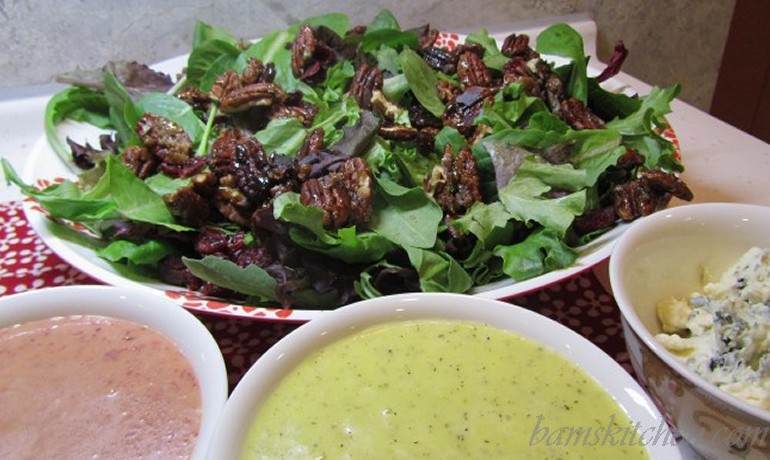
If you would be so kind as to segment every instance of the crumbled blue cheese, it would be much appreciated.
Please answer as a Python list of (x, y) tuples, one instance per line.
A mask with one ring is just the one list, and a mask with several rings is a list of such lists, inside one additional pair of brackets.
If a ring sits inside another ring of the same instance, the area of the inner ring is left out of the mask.
[(707, 283), (700, 292), (692, 293), (689, 299), (666, 299), (657, 306), (657, 313), (664, 333), (656, 335), (656, 339), (682, 361), (689, 368), (718, 387), (753, 404), (770, 410), (770, 249), (754, 247), (747, 252), (715, 282)]

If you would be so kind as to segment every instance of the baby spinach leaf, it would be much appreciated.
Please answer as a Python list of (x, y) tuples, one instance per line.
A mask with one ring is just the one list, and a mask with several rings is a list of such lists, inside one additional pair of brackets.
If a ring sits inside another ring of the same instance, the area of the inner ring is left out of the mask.
[(374, 210), (371, 219), (371, 229), (400, 246), (409, 246), (417, 248), (431, 248), (435, 244), (438, 227), (443, 216), (442, 210), (425, 192), (421, 187), (407, 188), (389, 180), (381, 178), (377, 182)]
[(605, 90), (594, 78), (588, 78), (588, 104), (594, 113), (604, 120), (611, 120), (615, 118), (625, 118), (638, 109), (640, 105), (640, 100), (638, 95), (629, 96), (623, 93)]
[(184, 265), (197, 277), (222, 287), (266, 301), (277, 301), (277, 296), (275, 290), (277, 282), (269, 273), (257, 265), (252, 264), (245, 267), (241, 267), (231, 261), (215, 256), (207, 256), (201, 259), (182, 258)]
[(160, 196), (176, 193), (180, 189), (184, 187), (189, 186), (192, 182), (190, 178), (173, 178), (162, 173), (158, 173), (144, 180), (145, 184), (155, 193)]
[(109, 179), (111, 195), (118, 211), (124, 216), (133, 220), (159, 225), (178, 231), (186, 231), (191, 229), (177, 224), (161, 197), (155, 193), (127, 167), (118, 160), (108, 155), (106, 162), (107, 169), (105, 174)]
[(274, 152), (282, 155), (293, 156), (298, 152), (301, 147), (308, 132), (299, 119), (295, 118), (275, 118), (269, 122), (265, 128), (257, 132), (255, 136), (263, 146), (267, 152), (272, 153)]
[(480, 45), (484, 48), (485, 52), (483, 59), (486, 66), (492, 69), (498, 70), (502, 70), (505, 65), (509, 62), (509, 58), (502, 54), (498, 47), (497, 42), (494, 38), (490, 37), (487, 29), (484, 28), (470, 34), (466, 38), (466, 43), (475, 43)]
[(454, 128), (445, 125), (437, 134), (435, 138), (435, 145), (434, 149), (436, 153), (443, 154), (444, 151), (447, 144), (451, 144), (454, 152), (458, 152), (463, 147), (467, 146), (467, 139)]
[(237, 58), (241, 52), (236, 43), (232, 41), (216, 38), (205, 41), (196, 46), (191, 52), (188, 58), (186, 74), (187, 84), (193, 86), (197, 87), (204, 91), (210, 90), (215, 74), (234, 67)]
[(104, 72), (105, 91), (105, 95), (109, 105), (110, 118), (119, 138), (124, 145), (141, 145), (141, 141), (137, 133), (135, 132), (134, 127), (141, 115), (136, 108), (130, 95), (123, 86), (113, 74), (109, 72)]
[(445, 109), (445, 106), (438, 96), (437, 89), (438, 80), (433, 69), (414, 51), (408, 48), (401, 51), (398, 61), (411, 90), (417, 100), (430, 112), (437, 117), (441, 117)]
[(47, 102), (44, 114), (44, 130), (49, 144), (52, 148), (66, 164), (70, 164), (72, 160), (71, 152), (65, 145), (60, 138), (57, 131), (57, 125), (67, 119), (85, 122), (103, 129), (112, 128), (112, 122), (109, 115), (109, 105), (103, 93), (89, 89), (72, 86), (57, 93)]
[(407, 246), (405, 248), (411, 263), (419, 274), (421, 290), (427, 292), (466, 292), (473, 284), (472, 278), (455, 259), (445, 252)]
[(382, 8), (378, 13), (372, 20), (367, 27), (367, 32), (378, 30), (385, 29), (402, 30), (397, 19), (390, 10), (386, 8)]
[(308, 24), (314, 27), (325, 27), (333, 31), (341, 37), (344, 37), (350, 27), (350, 25), (348, 16), (342, 13), (330, 12), (308, 18), (300, 23), (304, 24)]
[(199, 20), (195, 24), (193, 32), (193, 38), (192, 45), (193, 49), (201, 45), (205, 42), (213, 40), (217, 40), (229, 43), (237, 47), (237, 39), (224, 29), (218, 28)]
[(175, 123), (181, 127), (195, 144), (200, 142), (204, 129), (204, 124), (194, 112), (191, 106), (177, 97), (163, 93), (149, 93), (138, 100), (135, 104), (136, 110), (141, 113), (150, 113), (161, 116)]
[(306, 206), (301, 204), (299, 194), (292, 192), (287, 192), (277, 196), (273, 204), (273, 212), (275, 219), (298, 225), (308, 230), (319, 239), (322, 243), (332, 245), (336, 243), (335, 238), (329, 234), (323, 226), (323, 210), (315, 206)]
[(23, 182), (11, 165), (6, 159), (0, 158), (5, 179), (7, 183), (12, 183), (20, 188), (25, 195), (36, 199), (41, 206), (47, 210), (52, 217), (81, 222), (97, 222), (102, 220), (119, 218), (120, 214), (112, 200), (96, 198), (90, 199), (83, 197), (76, 184), (71, 181), (65, 181), (51, 185), (42, 190), (38, 190)]
[(569, 79), (565, 82), (568, 94), (586, 104), (588, 92), (587, 71), (587, 60), (585, 54), (583, 40), (580, 34), (572, 27), (564, 23), (558, 23), (550, 26), (539, 34), (536, 41), (536, 50), (541, 53), (568, 58), (573, 61)]
[(337, 230), (336, 235), (330, 233), (329, 237), (333, 239), (333, 244), (324, 242), (311, 232), (292, 227), (290, 231), (290, 236), (293, 242), (307, 249), (324, 254), (335, 259), (341, 260), (347, 263), (372, 263), (380, 260), (396, 247), (390, 240), (374, 232), (357, 232), (355, 226), (342, 228)]

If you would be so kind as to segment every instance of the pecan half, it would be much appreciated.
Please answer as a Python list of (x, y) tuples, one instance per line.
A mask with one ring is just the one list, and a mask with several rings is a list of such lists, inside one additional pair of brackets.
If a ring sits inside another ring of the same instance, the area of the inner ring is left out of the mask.
[(220, 110), (225, 113), (235, 113), (244, 111), (254, 107), (263, 107), (284, 102), (287, 96), (278, 84), (261, 82), (247, 85), (225, 92), (220, 99)]
[(375, 91), (381, 90), (383, 85), (383, 78), (381, 70), (374, 65), (367, 63), (363, 63), (357, 69), (350, 86), (349, 92), (355, 99), (359, 106), (364, 109), (372, 109), (372, 99)]
[(425, 179), (423, 186), (427, 193), (435, 198), (438, 204), (447, 215), (458, 215), (466, 211), (477, 201), (481, 200), (477, 163), (469, 147), (462, 147), (455, 157), (451, 144), (447, 144), (440, 164), (435, 166)]
[(457, 73), (460, 84), (463, 89), (475, 86), (481, 86), (486, 87), (492, 85), (492, 75), (480, 56), (474, 52), (470, 51), (466, 51), (459, 56), (457, 64)]
[(300, 196), (301, 203), (307, 206), (316, 206), (324, 211), (323, 223), (326, 228), (338, 228), (367, 222), (371, 213), (373, 200), (373, 185), (372, 174), (365, 161), (358, 157), (352, 157), (344, 162), (338, 170), (316, 179), (312, 178), (304, 182), (301, 187)]

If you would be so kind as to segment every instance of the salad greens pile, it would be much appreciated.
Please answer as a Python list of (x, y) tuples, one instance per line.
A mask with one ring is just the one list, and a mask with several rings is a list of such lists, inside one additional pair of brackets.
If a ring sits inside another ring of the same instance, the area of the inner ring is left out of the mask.
[[(96, 236), (89, 240), (100, 257), (140, 274), (157, 277), (160, 263), (171, 256), (182, 260), (185, 268), (202, 282), (218, 286), (240, 301), (308, 308), (329, 308), (352, 300), (407, 290), (462, 292), (502, 279), (525, 280), (575, 263), (578, 248), (598, 235), (579, 235), (573, 230), (574, 219), (599, 206), (614, 181), (614, 165), (630, 148), (644, 156), (644, 167), (682, 171), (672, 143), (658, 133), (680, 87), (655, 88), (643, 98), (605, 91), (589, 73), (581, 36), (566, 24), (555, 24), (537, 36), (536, 52), (563, 58), (567, 63), (552, 69), (562, 79), (567, 94), (583, 102), (606, 121), (606, 128), (576, 130), (554, 115), (542, 98), (529, 95), (518, 82), (501, 88), (483, 107), (473, 124), (486, 126), (484, 137), (469, 139), (449, 124), (437, 131), (433, 152), (421, 152), (413, 141), (397, 141), (374, 135), (361, 142), (354, 133), (367, 119), (348, 90), (357, 70), (352, 62), (341, 59), (328, 68), (322, 81), (310, 84), (292, 73), (292, 44), (302, 24), (326, 28), (365, 53), (383, 73), (382, 93), (397, 106), (393, 122), (409, 127), (408, 106), (418, 104), (440, 119), (447, 108), (436, 90), (441, 81), (457, 85), (457, 74), (444, 74), (429, 66), (418, 52), (418, 34), (402, 28), (390, 12), (385, 9), (368, 24), (363, 33), (350, 34), (351, 26), (346, 15), (335, 13), (314, 17), (253, 42), (239, 40), (223, 30), (198, 21), (186, 68), (166, 91), (149, 91), (109, 70), (101, 71), (95, 85), (73, 85), (52, 97), (45, 114), (45, 129), (52, 148), (70, 165), (74, 154), (58, 134), (59, 125), (67, 119), (86, 123), (111, 132), (118, 152), (143, 143), (134, 127), (145, 112), (164, 117), (182, 128), (195, 145), (195, 156), (206, 156), (222, 128), (215, 121), (223, 117), (215, 103), (204, 113), (176, 96), (190, 86), (208, 94), (223, 71), (242, 73), (252, 58), (275, 65), (274, 82), (287, 93), (299, 92), (303, 100), (319, 109), (309, 125), (296, 118), (275, 118), (252, 134), (270, 155), (295, 157), (310, 133), (322, 127), (327, 149), (348, 149), (365, 160), (374, 175), (374, 203), (368, 224), (331, 229), (322, 225), (323, 210), (302, 204), (299, 193), (287, 190), (272, 202), (273, 217), (288, 228), (288, 238), (311, 262), (296, 266), (281, 260), (282, 268), (237, 263), (233, 258), (195, 254), (190, 243), (202, 229), (182, 224), (169, 209), (163, 198), (190, 184), (190, 178), (172, 178), (160, 172), (142, 180), (122, 162), (119, 153), (91, 157), (95, 167), (81, 171), (76, 181), (65, 180), (40, 190), (24, 183), (4, 159), (2, 165), (5, 177), (39, 202), (54, 218), (79, 223)], [(449, 145), (457, 152), (468, 146), (477, 162), (483, 199), (450, 220), (422, 185)], [(483, 63), (493, 72), (501, 72), (509, 59), (485, 29), (467, 36), (466, 41), (484, 47)], [(142, 241), (112, 239), (106, 228), (122, 221), (137, 222), (155, 229)], [(243, 245), (265, 244), (252, 230), (224, 220), (205, 224), (229, 235), (241, 235)], [(449, 226), (467, 236), (473, 247), (460, 257), (449, 249), (445, 237)], [(567, 152), (570, 161), (554, 165), (537, 153), (556, 149)], [(342, 273), (335, 281), (313, 279), (322, 270), (326, 278)], [(505, 170), (512, 161), (516, 163), (515, 172)]]

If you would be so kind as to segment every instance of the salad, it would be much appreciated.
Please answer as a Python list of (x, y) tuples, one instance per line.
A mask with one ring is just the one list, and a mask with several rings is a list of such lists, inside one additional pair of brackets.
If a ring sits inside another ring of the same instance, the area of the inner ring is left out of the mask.
[[(437, 46), (438, 31), (428, 26), (405, 30), (388, 10), (382, 10), (368, 25), (352, 26), (345, 14), (331, 13), (311, 18), (253, 41), (241, 40), (216, 27), (198, 21), (186, 66), (178, 76), (165, 75), (139, 63), (112, 62), (97, 71), (78, 71), (61, 77), (72, 85), (50, 99), (45, 116), (46, 133), (52, 148), (78, 171), (77, 181), (65, 180), (41, 189), (24, 183), (6, 160), (2, 160), (4, 176), (41, 205), (54, 220), (77, 224), (98, 255), (126, 270), (233, 302), (299, 308), (333, 308), (358, 299), (409, 291), (464, 292), (502, 279), (523, 280), (574, 264), (577, 249), (616, 225), (664, 208), (673, 196), (690, 201), (692, 193), (676, 174), (684, 170), (672, 142), (661, 134), (679, 86), (654, 88), (647, 96), (616, 94), (599, 85), (618, 71), (627, 51), (619, 44), (606, 70), (590, 78), (581, 36), (566, 24), (555, 24), (539, 34), (533, 50), (526, 35), (512, 34), (499, 44), (482, 29), (452, 48)], [(96, 146), (83, 139), (60, 139), (57, 128), (64, 121), (87, 123), (103, 131)], [(549, 62), (554, 56), (566, 64)]]

